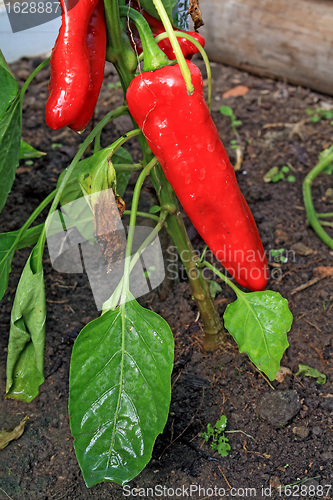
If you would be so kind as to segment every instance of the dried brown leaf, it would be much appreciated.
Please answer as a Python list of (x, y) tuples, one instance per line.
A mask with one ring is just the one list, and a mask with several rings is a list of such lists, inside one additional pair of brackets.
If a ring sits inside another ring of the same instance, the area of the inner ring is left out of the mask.
[(29, 417), (25, 416), (23, 420), (12, 430), (8, 431), (4, 430), (0, 431), (0, 450), (4, 449), (11, 441), (19, 439), (23, 433), (24, 432), (25, 424)]
[(225, 99), (227, 99), (231, 97), (240, 97), (245, 95), (248, 93), (249, 89), (247, 86), (241, 85), (237, 85), (237, 86), (224, 92), (222, 96)]

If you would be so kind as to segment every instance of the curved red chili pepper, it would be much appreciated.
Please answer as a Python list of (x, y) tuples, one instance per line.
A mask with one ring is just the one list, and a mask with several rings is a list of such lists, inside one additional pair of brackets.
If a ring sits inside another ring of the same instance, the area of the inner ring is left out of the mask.
[(98, 4), (94, 11), (89, 25), (87, 37), (87, 43), (89, 52), (91, 84), (89, 88), (88, 97), (88, 101), (83, 103), (83, 106), (77, 118), (73, 123), (69, 125), (72, 130), (79, 131), (84, 130), (91, 119), (97, 102), (104, 77), (104, 71), (105, 63), (107, 38), (104, 11), (103, 0), (99, 0)]
[(224, 266), (241, 285), (255, 291), (264, 289), (267, 283), (268, 269), (265, 253), (253, 217), (237, 183), (236, 176), (204, 99), (202, 76), (198, 68), (191, 62), (187, 61), (195, 91), (189, 96), (178, 64), (164, 67), (153, 72), (145, 72), (137, 76), (131, 83), (127, 92), (127, 102), (130, 112), (145, 136), (151, 149), (159, 161), (169, 182), (190, 219), (208, 246)]
[(49, 86), (49, 96), (46, 104), (45, 119), (48, 126), (53, 129), (58, 129), (67, 125), (77, 131), (82, 131), (90, 120), (94, 110), (103, 78), (104, 72), (106, 45), (106, 30), (104, 18), (102, 0), (60, 0), (62, 12), (62, 22), (56, 42), (52, 52), (50, 63), (51, 67), (51, 76)]

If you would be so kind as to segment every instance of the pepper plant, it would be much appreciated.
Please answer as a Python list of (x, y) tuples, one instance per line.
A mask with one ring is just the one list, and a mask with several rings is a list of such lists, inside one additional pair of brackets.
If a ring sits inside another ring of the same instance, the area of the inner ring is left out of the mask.
[[(51, 79), (45, 117), (48, 125), (55, 129), (67, 126), (80, 133), (88, 124), (93, 113), (102, 81), (105, 58), (113, 63), (118, 73), (126, 101), (123, 105), (108, 112), (83, 140), (74, 158), (60, 176), (54, 191), (38, 206), (19, 230), (0, 235), (1, 297), (5, 292), (15, 250), (33, 245), (17, 288), (12, 310), (8, 349), (6, 397), (28, 402), (35, 398), (44, 379), (43, 370), (46, 313), (43, 268), (44, 243), (56, 233), (53, 223), (56, 217), (68, 226), (70, 203), (80, 200), (85, 204), (94, 230), (83, 224), (86, 210), (81, 207), (74, 223), (80, 236), (99, 246), (109, 272), (113, 269), (119, 256), (124, 265), (116, 285), (103, 304), (101, 315), (83, 328), (74, 344), (71, 361), (69, 385), (69, 414), (76, 455), (88, 488), (102, 480), (124, 484), (140, 473), (150, 459), (156, 437), (162, 432), (167, 420), (171, 394), (170, 379), (172, 371), (174, 342), (170, 328), (163, 318), (138, 303), (131, 289), (136, 264), (160, 231), (167, 230), (182, 260), (199, 310), (204, 331), (203, 348), (209, 351), (224, 343), (223, 323), (215, 307), (203, 271), (208, 269), (231, 287), (236, 295), (236, 301), (228, 305), (224, 315), (224, 326), (256, 366), (273, 381), (278, 370), (281, 358), (288, 345), (286, 334), (291, 327), (292, 317), (286, 300), (278, 293), (265, 290), (268, 274), (267, 261), (252, 214), (238, 186), (235, 175), (204, 99), (202, 77), (196, 65), (184, 59), (199, 51), (210, 68), (203, 49), (204, 39), (196, 33), (177, 30), (172, 17), (175, 0), (141, 0), (139, 5), (132, 0), (95, 0), (61, 1), (63, 23), (51, 57)], [(0, 77), (0, 167), (2, 178), (0, 189), (0, 209), (4, 207), (7, 196), (11, 189), (20, 155), (39, 153), (21, 142), (21, 109), (25, 92), (35, 74), (50, 61), (44, 61), (33, 73), (20, 90), (5, 60), (1, 56)], [(252, 291), (246, 293), (204, 257), (198, 259), (186, 231), (180, 212), (178, 200), (213, 253), (239, 284)], [(101, 148), (100, 141), (105, 125), (125, 114), (131, 114), (133, 128), (107, 147)], [(148, 213), (138, 211), (141, 189), (148, 176), (155, 189), (159, 204)], [(136, 221), (138, 217), (148, 218), (156, 225), (139, 245), (135, 245)], [(138, 137), (143, 159), (135, 164), (122, 146), (132, 137)], [(126, 211), (122, 197), (132, 172), (139, 172), (130, 209)], [(127, 237), (119, 230), (123, 213), (131, 215)], [(45, 223), (34, 225), (36, 218), (47, 208)], [(196, 10), (195, 26), (201, 26)]]

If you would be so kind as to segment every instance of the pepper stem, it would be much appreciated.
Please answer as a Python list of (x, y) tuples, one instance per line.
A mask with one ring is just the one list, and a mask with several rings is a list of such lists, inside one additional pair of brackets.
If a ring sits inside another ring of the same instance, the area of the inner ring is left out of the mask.
[(147, 20), (137, 11), (129, 7), (123, 6), (119, 8), (120, 17), (127, 17), (133, 21), (137, 28), (141, 39), (144, 56), (144, 60), (143, 71), (153, 71), (172, 63), (158, 46), (155, 40)]
[[(207, 75), (208, 85), (208, 97), (207, 102), (210, 113), (211, 111), (212, 89), (212, 77), (210, 64), (209, 59), (204, 49), (198, 41), (192, 36), (185, 32), (178, 31), (174, 31), (174, 35), (178, 38), (184, 38), (188, 40), (197, 48), (201, 55), (205, 63)], [(166, 32), (158, 35), (155, 38), (156, 43), (159, 43), (162, 39), (168, 38), (168, 34)]]
[(181, 49), (166, 11), (163, 4), (161, 0), (153, 0), (154, 5), (157, 11), (167, 33), (170, 40), (171, 45), (173, 49), (183, 77), (186, 85), (188, 94), (190, 95), (195, 91), (191, 78), (191, 74)]

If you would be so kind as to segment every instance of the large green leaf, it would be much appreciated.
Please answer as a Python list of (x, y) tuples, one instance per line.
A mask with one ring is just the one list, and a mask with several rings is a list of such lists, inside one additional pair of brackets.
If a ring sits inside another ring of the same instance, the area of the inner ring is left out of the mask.
[(0, 121), (0, 176), (1, 180), (0, 187), (0, 213), (5, 204), (15, 178), (15, 173), (19, 160), (21, 133), (21, 125), (22, 105), (21, 100), (18, 96), (3, 114)]
[(16, 250), (32, 245), (36, 243), (43, 228), (44, 224), (39, 225), (27, 230), (22, 237), (20, 237), (21, 229), (13, 232), (3, 233), (0, 234), (0, 300), (2, 299), (8, 285), (8, 277), (11, 271), (11, 265), (14, 254)]
[[(143, 9), (147, 12), (154, 17), (159, 19), (159, 16), (155, 7), (154, 4), (153, 0), (140, 0), (140, 4)], [(177, 0), (162, 0), (162, 2), (166, 11), (171, 22), (173, 21), (173, 10), (176, 4), (177, 4)]]
[(11, 323), (8, 347), (6, 397), (29, 402), (38, 394), (39, 387), (44, 381), (43, 369), (44, 365), (45, 323), (46, 312), (43, 270), (36, 270), (36, 260), (41, 253), (41, 246), (44, 242), (40, 240), (31, 253), (23, 271), (17, 289), (11, 315)]
[(0, 118), (7, 108), (10, 103), (16, 96), (18, 92), (18, 84), (2, 54), (0, 49)]
[(288, 307), (288, 301), (282, 297), (279, 293), (271, 291), (266, 291), (249, 293), (238, 292), (236, 301), (228, 305), (224, 315), (224, 323), (226, 328), (234, 338), (239, 347), (239, 351), (247, 353), (252, 362), (273, 381), (279, 368), (281, 358), (284, 352), (289, 345), (286, 334), (290, 329), (293, 317)]
[(122, 484), (131, 480), (143, 469), (150, 459), (154, 443), (158, 434), (162, 432), (167, 420), (171, 392), (170, 387), (170, 379), (173, 362), (173, 337), (168, 323), (154, 312), (143, 308), (134, 300), (120, 306), (114, 311), (110, 310), (97, 319), (88, 324), (80, 333), (74, 345), (71, 362), (69, 408), (70, 422), (76, 453), (87, 487), (106, 480)]

